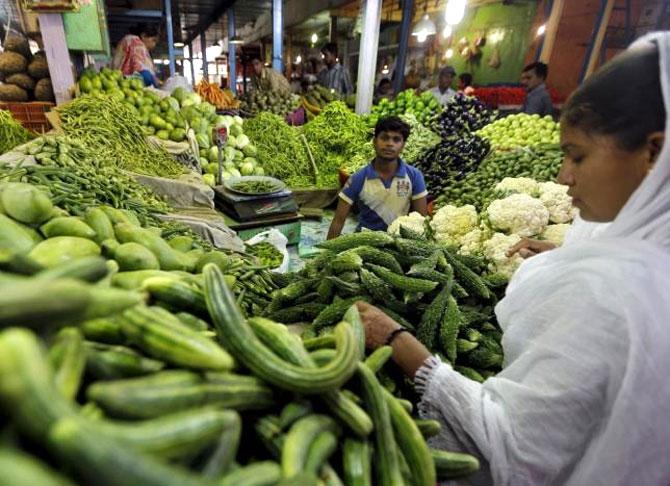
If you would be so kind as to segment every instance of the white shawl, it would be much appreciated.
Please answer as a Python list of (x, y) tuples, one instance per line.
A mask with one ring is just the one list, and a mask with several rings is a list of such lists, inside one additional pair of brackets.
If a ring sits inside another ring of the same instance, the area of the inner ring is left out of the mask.
[[(440, 420), (444, 426), (435, 446), (471, 452), (481, 458), (484, 469), (469, 481), (477, 484), (520, 485), (670, 485), (670, 280), (670, 129), (667, 125), (665, 145), (653, 169), (610, 226), (589, 240), (578, 241), (527, 260), (517, 272), (495, 311), (504, 333), (505, 366), (501, 373), (481, 384), (468, 380), (434, 358), (428, 361), (417, 374), (417, 385), (424, 391), (420, 408), (424, 416)], [(670, 33), (649, 35), (635, 43), (657, 42), (660, 55), (660, 70), (666, 113), (670, 113)]]

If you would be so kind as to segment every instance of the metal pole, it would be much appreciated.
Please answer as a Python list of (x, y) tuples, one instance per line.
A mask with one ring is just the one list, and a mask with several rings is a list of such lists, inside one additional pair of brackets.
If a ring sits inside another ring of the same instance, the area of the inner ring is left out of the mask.
[(601, 3), (597, 18), (587, 50), (585, 54), (584, 61), (580, 77), (580, 84), (595, 70), (600, 51), (614, 4), (614, 0), (601, 0)]
[(398, 50), (398, 54), (396, 60), (394, 84), (394, 91), (396, 95), (401, 92), (404, 84), (404, 76), (407, 53), (408, 44), (410, 33), (412, 18), (413, 0), (403, 0), (402, 19), (400, 30), (400, 36)]
[(203, 75), (206, 81), (209, 81), (208, 72), (208, 68), (206, 50), (206, 35), (204, 31), (200, 35), (201, 46), (202, 64)]
[(555, 0), (552, 4), (551, 14), (547, 23), (544, 36), (542, 48), (539, 60), (548, 64), (552, 54), (564, 6), (565, 0)]
[(195, 71), (194, 67), (193, 50), (192, 43), (188, 43), (189, 53), (189, 59), (190, 69), (191, 73), (192, 85), (195, 86)]
[(357, 79), (358, 85), (356, 96), (356, 112), (359, 114), (369, 113), (372, 105), (374, 90), (374, 83), (377, 60), (377, 55), (381, 15), (382, 0), (366, 0), (365, 5), (363, 24), (363, 30), (360, 41), (358, 75)]
[(228, 28), (228, 45), (229, 53), (228, 51), (229, 85), (229, 89), (232, 91), (233, 95), (237, 95), (236, 80), (236, 45), (230, 42), (235, 35), (235, 21), (234, 8), (231, 7), (227, 12)]
[(283, 72), (282, 60), (283, 58), (283, 47), (282, 43), (283, 39), (283, 9), (282, 0), (273, 0), (272, 5), (273, 38), (272, 67), (279, 72)]
[[(544, 20), (545, 24), (549, 20), (551, 12), (553, 5), (553, 0), (547, 0), (545, 5), (544, 14)], [(544, 44), (544, 40), (546, 35), (546, 31), (545, 34), (540, 39), (536, 52), (534, 60), (536, 62), (540, 60), (540, 56), (542, 52)]]
[(168, 55), (170, 76), (175, 76), (175, 60), (174, 43), (173, 28), (172, 19), (171, 4), (171, 0), (164, 0), (164, 6), (166, 22), (166, 28), (168, 48)]

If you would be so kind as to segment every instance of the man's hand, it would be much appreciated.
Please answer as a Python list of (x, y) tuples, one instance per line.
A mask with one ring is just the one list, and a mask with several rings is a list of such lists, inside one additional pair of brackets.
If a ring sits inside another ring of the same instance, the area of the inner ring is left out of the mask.
[(523, 258), (528, 258), (544, 252), (552, 250), (556, 248), (556, 245), (547, 241), (524, 238), (519, 242), (507, 251), (507, 256), (510, 257), (517, 253)]
[(357, 306), (365, 329), (366, 345), (368, 348), (375, 349), (386, 344), (387, 339), (393, 331), (401, 327), (398, 323), (388, 316), (378, 308), (365, 302), (357, 302)]

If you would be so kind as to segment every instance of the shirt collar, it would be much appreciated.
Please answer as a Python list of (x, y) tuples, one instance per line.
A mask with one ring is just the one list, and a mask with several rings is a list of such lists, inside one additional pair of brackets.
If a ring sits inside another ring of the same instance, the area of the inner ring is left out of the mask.
[(537, 91), (539, 92), (540, 91), (546, 90), (546, 83), (541, 83), (529, 91), (529, 93)]
[[(406, 165), (402, 159), (398, 159), (398, 165), (395, 175), (394, 173), (394, 178), (402, 178), (407, 176), (407, 169)], [(373, 165), (374, 159), (367, 167), (366, 175), (366, 179), (372, 179), (381, 178), (379, 174), (376, 171)]]

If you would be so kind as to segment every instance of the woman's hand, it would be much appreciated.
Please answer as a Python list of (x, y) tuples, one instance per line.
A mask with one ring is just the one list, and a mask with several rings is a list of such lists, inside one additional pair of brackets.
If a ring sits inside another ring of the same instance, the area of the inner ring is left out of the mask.
[(510, 257), (517, 253), (523, 258), (528, 258), (544, 252), (552, 250), (556, 248), (556, 245), (548, 241), (525, 238), (523, 239), (507, 251), (507, 256)]
[[(410, 377), (414, 377), (417, 371), (432, 354), (414, 336), (407, 332), (397, 333), (390, 344), (393, 349), (392, 360)], [(357, 306), (365, 329), (366, 347), (375, 349), (386, 344), (389, 337), (394, 331), (402, 327), (396, 322), (379, 309), (365, 302), (358, 302)]]
[(365, 329), (366, 346), (373, 350), (386, 344), (387, 339), (393, 331), (401, 327), (399, 324), (376, 307), (364, 302), (357, 302), (357, 306)]

